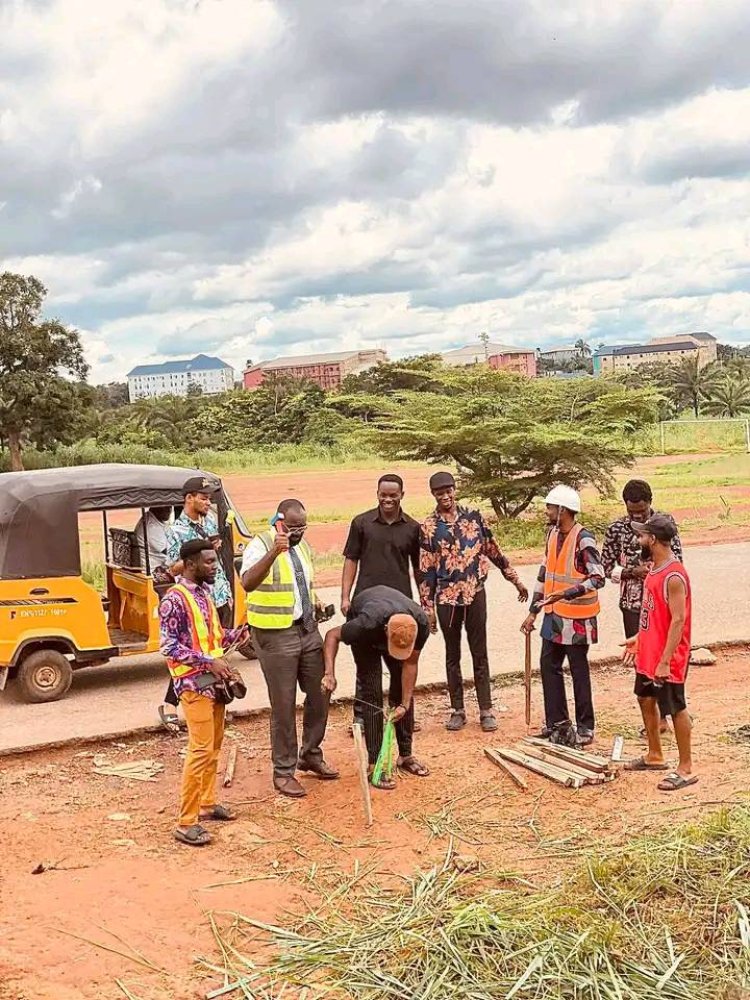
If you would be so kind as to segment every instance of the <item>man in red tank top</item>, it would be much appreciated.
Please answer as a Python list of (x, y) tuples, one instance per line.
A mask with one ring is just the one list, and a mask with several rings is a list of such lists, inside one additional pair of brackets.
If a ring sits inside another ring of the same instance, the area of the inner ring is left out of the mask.
[(633, 523), (632, 527), (640, 539), (644, 561), (651, 562), (651, 569), (645, 580), (639, 634), (627, 642), (626, 662), (636, 665), (635, 687), (648, 737), (648, 753), (625, 766), (628, 771), (667, 770), (660, 738), (660, 715), (672, 715), (679, 754), (679, 765), (657, 785), (661, 791), (679, 790), (699, 780), (692, 774), (691, 733), (692, 725), (685, 699), (685, 684), (691, 648), (691, 587), (685, 567), (675, 557), (670, 545), (677, 529), (671, 517), (655, 514), (644, 523)]

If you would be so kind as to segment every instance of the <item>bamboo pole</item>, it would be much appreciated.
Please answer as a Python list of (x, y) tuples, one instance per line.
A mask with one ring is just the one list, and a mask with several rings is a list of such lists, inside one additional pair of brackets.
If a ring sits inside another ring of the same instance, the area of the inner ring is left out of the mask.
[(611, 763), (609, 759), (595, 754), (584, 752), (580, 750), (551, 743), (546, 740), (526, 737), (523, 742), (566, 760), (593, 771), (606, 771), (611, 769)]
[(222, 784), (223, 788), (229, 788), (233, 783), (236, 765), (238, 749), (236, 744), (230, 748), (229, 756)]
[(373, 820), (369, 780), (367, 770), (367, 755), (364, 743), (362, 728), (360, 724), (354, 724), (353, 729), (354, 743), (357, 761), (357, 767), (360, 781), (367, 828), (372, 826)]
[(528, 785), (524, 778), (520, 776), (517, 772), (492, 749), (485, 747), (484, 752), (489, 759), (506, 774), (507, 774), (516, 785), (524, 791), (528, 791)]
[(525, 696), (525, 723), (528, 730), (531, 724), (531, 635), (530, 632), (525, 634), (525, 663), (524, 674)]
[(512, 763), (518, 764), (531, 771), (566, 787), (579, 788), (583, 786), (583, 780), (568, 773), (560, 767), (533, 757), (519, 751), (498, 748), (496, 751), (500, 757)]
[(596, 772), (585, 769), (577, 765), (548, 753), (543, 749), (536, 747), (529, 747), (526, 752), (531, 756), (560, 768), (566, 772), (576, 777), (580, 778), (587, 784), (602, 784), (610, 780), (610, 776), (605, 773)]

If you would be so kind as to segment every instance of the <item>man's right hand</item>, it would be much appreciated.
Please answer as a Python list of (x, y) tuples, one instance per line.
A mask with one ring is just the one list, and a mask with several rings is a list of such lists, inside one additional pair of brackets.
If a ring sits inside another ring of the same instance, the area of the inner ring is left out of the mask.
[(636, 580), (643, 581), (649, 574), (651, 567), (649, 563), (644, 563), (631, 568), (630, 573), (631, 578)]
[(534, 629), (536, 617), (534, 614), (529, 614), (522, 624), (521, 629), (522, 633), (529, 635)]
[(289, 551), (290, 546), (289, 541), (289, 536), (285, 533), (279, 532), (277, 531), (274, 538), (273, 551), (276, 556)]
[(436, 613), (434, 610), (427, 612), (428, 616), (429, 626), (431, 634), (436, 634), (438, 630), (438, 625)]
[(213, 661), (211, 668), (211, 672), (220, 679), (224, 680), (228, 680), (232, 678), (233, 672), (226, 659), (224, 658), (218, 658)]
[(351, 601), (349, 597), (344, 597), (342, 594), (340, 605), (340, 609), (343, 616), (346, 617), (350, 610), (351, 605)]

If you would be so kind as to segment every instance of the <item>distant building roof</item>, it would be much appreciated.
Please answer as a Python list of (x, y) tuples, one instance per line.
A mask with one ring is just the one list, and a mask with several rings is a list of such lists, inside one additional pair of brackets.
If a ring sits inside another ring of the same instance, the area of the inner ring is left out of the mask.
[(218, 358), (200, 354), (189, 360), (170, 361), (159, 364), (137, 366), (127, 373), (127, 378), (140, 376), (185, 373), (196, 371), (231, 369), (230, 365)]
[(491, 357), (502, 354), (535, 354), (535, 349), (518, 347), (488, 342), (486, 345), (480, 343), (476, 345), (470, 345), (442, 353), (442, 358), (448, 362), (461, 359), (484, 361), (485, 357)]
[(282, 369), (290, 367), (302, 367), (321, 364), (334, 364), (348, 359), (357, 357), (364, 352), (368, 354), (377, 352), (353, 350), (351, 351), (280, 357), (270, 360), (259, 362), (249, 367), (248, 371), (259, 369), (270, 370)]
[(558, 353), (578, 353), (578, 348), (574, 345), (564, 345), (560, 346), (554, 346), (541, 351), (542, 356)]
[(664, 343), (636, 344), (601, 348), (595, 353), (594, 357), (634, 355), (680, 351), (696, 351), (696, 345), (692, 343), (683, 341), (672, 341)]
[(706, 332), (694, 332), (689, 334), (682, 334), (677, 336), (682, 337), (691, 337), (697, 340), (706, 341), (716, 341), (717, 338), (710, 334)]

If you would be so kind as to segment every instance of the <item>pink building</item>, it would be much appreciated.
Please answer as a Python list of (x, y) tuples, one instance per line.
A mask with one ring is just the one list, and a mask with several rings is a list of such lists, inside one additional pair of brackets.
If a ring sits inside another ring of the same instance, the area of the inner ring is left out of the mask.
[(380, 349), (323, 354), (283, 357), (253, 365), (249, 363), (244, 373), (243, 382), (244, 389), (254, 389), (261, 385), (269, 374), (313, 381), (325, 390), (336, 389), (347, 375), (359, 372), (387, 360), (386, 352)]
[(518, 348), (493, 343), (477, 344), (447, 352), (442, 355), (444, 362), (449, 365), (458, 366), (487, 363), (493, 368), (510, 371), (531, 378), (536, 377), (537, 373), (536, 349)]

